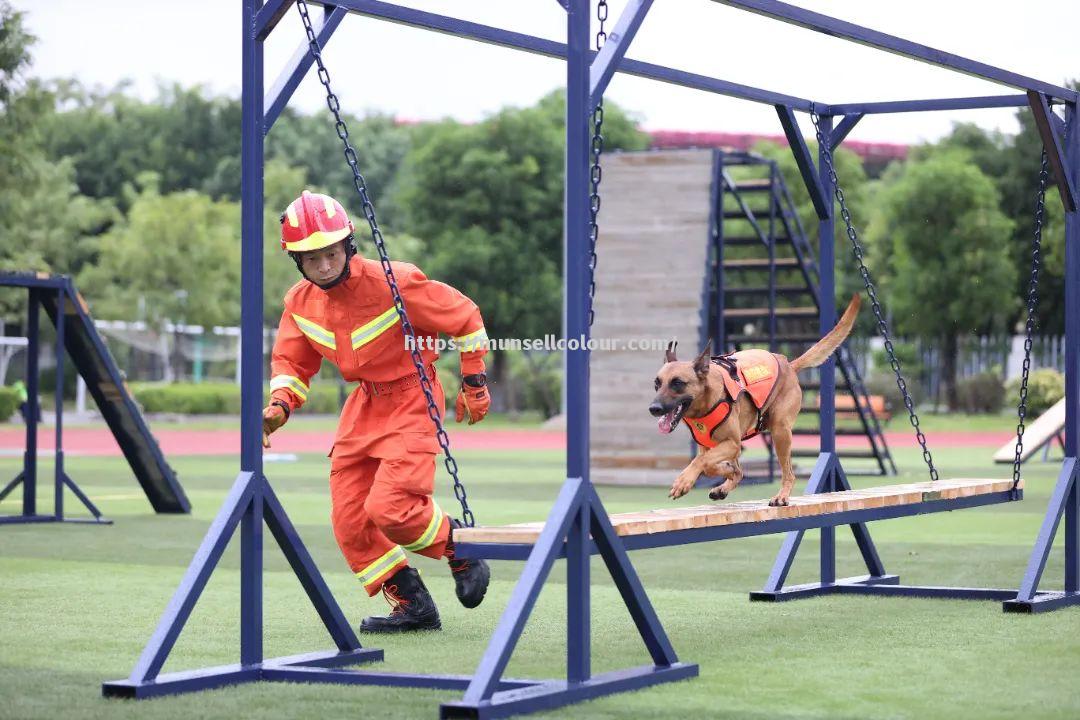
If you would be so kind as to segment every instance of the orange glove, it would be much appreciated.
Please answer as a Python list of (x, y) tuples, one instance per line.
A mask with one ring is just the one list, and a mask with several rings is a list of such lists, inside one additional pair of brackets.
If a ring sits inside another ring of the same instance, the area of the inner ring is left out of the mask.
[(490, 406), (490, 394), (486, 386), (486, 375), (482, 373), (465, 376), (462, 381), (461, 390), (457, 398), (455, 419), (459, 424), (468, 415), (470, 425), (480, 422), (486, 415)]
[(264, 448), (271, 448), (269, 435), (284, 425), (288, 419), (290, 414), (286, 406), (281, 401), (276, 401), (264, 409), (263, 414), (263, 438), (262, 443)]

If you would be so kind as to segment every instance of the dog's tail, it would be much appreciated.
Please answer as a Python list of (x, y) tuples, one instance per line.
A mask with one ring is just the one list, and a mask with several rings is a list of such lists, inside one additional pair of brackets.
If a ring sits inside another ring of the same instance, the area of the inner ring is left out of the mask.
[(850, 334), (860, 307), (861, 301), (859, 294), (855, 294), (836, 326), (798, 358), (791, 362), (791, 366), (797, 371), (820, 366), (843, 342)]

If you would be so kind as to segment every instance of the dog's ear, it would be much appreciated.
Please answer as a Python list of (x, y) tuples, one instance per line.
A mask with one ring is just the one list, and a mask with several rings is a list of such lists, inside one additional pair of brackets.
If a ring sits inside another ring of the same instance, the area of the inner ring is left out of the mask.
[(711, 346), (712, 342), (710, 338), (701, 354), (693, 361), (693, 368), (696, 374), (700, 377), (707, 377), (711, 360)]
[(666, 363), (675, 362), (677, 361), (676, 352), (677, 342), (678, 341), (674, 340), (669, 342), (665, 352), (664, 358)]

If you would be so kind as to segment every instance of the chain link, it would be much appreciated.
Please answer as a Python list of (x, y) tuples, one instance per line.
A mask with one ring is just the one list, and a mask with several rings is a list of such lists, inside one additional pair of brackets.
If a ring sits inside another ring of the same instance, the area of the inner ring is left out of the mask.
[(898, 361), (881, 305), (869, 270), (864, 261), (864, 252), (852, 222), (844, 194), (840, 186), (834, 165), (830, 141), (825, 138), (820, 126), (820, 118), (813, 105), (810, 112), (821, 154), (846, 227), (846, 232), (866, 290), (871, 301), (878, 328), (883, 340), (898, 387), (902, 394), (905, 407), (909, 414), (910, 423), (914, 427), (917, 440), (921, 448), (924, 461), (928, 465), (931, 482), (938, 480), (938, 473), (927, 445), (925, 436), (921, 430), (917, 415)]
[(458, 476), (458, 468), (449, 448), (449, 437), (445, 430), (435, 401), (432, 383), (425, 370), (422, 356), (393, 272), (382, 234), (377, 223), (374, 206), (370, 200), (365, 180), (358, 167), (357, 155), (350, 142), (348, 129), (341, 115), (340, 101), (331, 89), (329, 74), (323, 62), (321, 51), (310, 17), (306, 0), (297, 0), (297, 5), (307, 36), (310, 52), (318, 68), (318, 77), (326, 92), (328, 107), (334, 117), (337, 134), (344, 146), (344, 154), (353, 174), (354, 184), (361, 201), (364, 215), (368, 223), (386, 279), (392, 293), (395, 307), (406, 337), (410, 339), (411, 356), (425, 396), (429, 416), (436, 428), (437, 439), (444, 453), (446, 469), (453, 479), (455, 495), (462, 508), (462, 522), (468, 527), (475, 526), (475, 518), (468, 505), (466, 491)]
[(1035, 231), (1032, 243), (1032, 259), (1027, 298), (1027, 312), (1021, 385), (1019, 394), (1017, 436), (1013, 468), (1013, 491), (1017, 488), (1021, 480), (1021, 470), (1027, 401), (1031, 354), (1033, 342), (1033, 333), (1036, 323), (1036, 309), (1038, 301), (1038, 281), (1041, 264), (1041, 255), (1042, 233), (1045, 204), (1045, 197), (1049, 176), (1047, 151), (1043, 149), (1035, 213)]
[[(602, 97), (598, 101), (593, 113), (593, 133), (591, 143), (590, 192), (590, 221), (588, 230), (589, 248), (588, 266), (589, 270), (588, 307), (588, 325), (591, 329), (594, 319), (594, 298), (596, 290), (595, 273), (598, 260), (596, 249), (599, 233), (598, 218), (601, 202), (599, 191), (602, 175), (600, 160), (604, 144), (602, 128), (604, 116)], [(605, 22), (608, 16), (608, 7), (607, 0), (600, 0), (597, 10), (599, 25), (595, 40), (595, 48), (598, 53), (606, 41)]]

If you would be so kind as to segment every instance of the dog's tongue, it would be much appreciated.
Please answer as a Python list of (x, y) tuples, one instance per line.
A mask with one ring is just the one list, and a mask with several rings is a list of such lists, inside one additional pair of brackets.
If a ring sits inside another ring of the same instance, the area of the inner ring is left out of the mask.
[(666, 414), (659, 418), (658, 425), (659, 432), (663, 434), (669, 434), (673, 428), (672, 426), (675, 412), (673, 411)]

